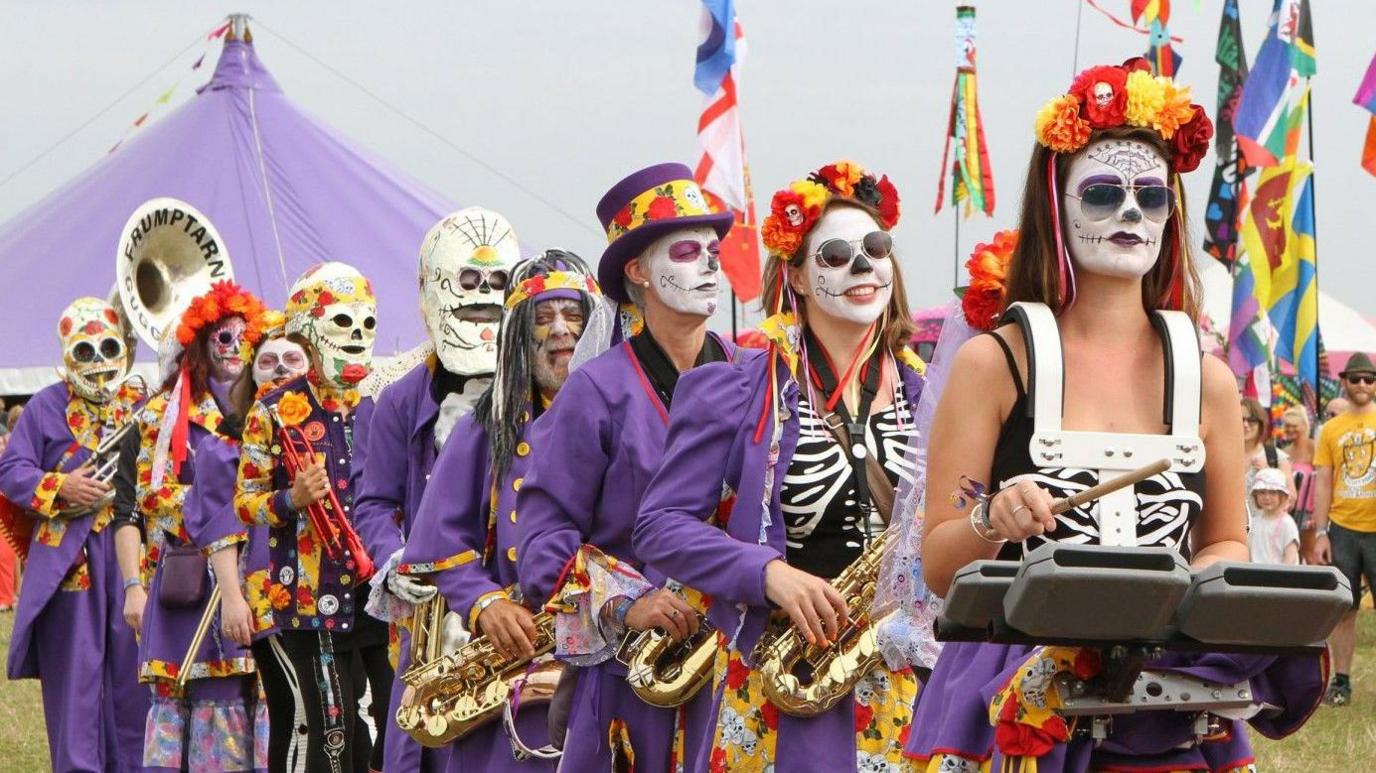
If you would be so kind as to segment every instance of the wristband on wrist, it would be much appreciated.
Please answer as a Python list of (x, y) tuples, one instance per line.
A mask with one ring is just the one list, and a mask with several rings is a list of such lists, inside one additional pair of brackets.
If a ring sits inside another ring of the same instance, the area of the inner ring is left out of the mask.
[(1327, 526), (1322, 527), (1315, 527), (1314, 532), (1315, 537), (1324, 536), (1328, 536), (1329, 530)]
[(989, 499), (981, 499), (971, 511), (969, 518), (970, 525), (975, 534), (985, 541), (992, 544), (1001, 544), (1007, 542), (1006, 538), (1000, 537), (997, 530), (993, 528), (988, 516)]
[(141, 580), (137, 576), (123, 580), (123, 589), (126, 591), (131, 588), (137, 586), (141, 586)]
[(612, 610), (612, 619), (616, 625), (624, 627), (626, 617), (635, 600), (627, 596), (621, 596), (616, 602)]

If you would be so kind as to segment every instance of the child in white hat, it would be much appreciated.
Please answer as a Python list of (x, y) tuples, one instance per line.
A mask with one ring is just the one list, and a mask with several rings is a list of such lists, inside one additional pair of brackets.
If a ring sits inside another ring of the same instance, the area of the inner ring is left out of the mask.
[(1299, 536), (1296, 524), (1287, 511), (1289, 496), (1286, 478), (1281, 469), (1267, 468), (1258, 471), (1254, 479), (1249, 493), (1252, 498), (1256, 516), (1252, 521), (1249, 543), (1252, 562), (1257, 563), (1287, 564), (1294, 565), (1299, 564)]

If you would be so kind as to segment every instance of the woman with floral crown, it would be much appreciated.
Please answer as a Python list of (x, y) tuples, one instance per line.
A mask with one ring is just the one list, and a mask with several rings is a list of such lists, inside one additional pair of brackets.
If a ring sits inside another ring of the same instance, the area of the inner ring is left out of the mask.
[[(143, 531), (143, 573), (148, 592), (132, 587), (126, 597), (126, 617), (140, 635), (140, 679), (152, 688), (152, 701), (147, 720), (143, 762), (145, 770), (266, 770), (267, 714), (259, 702), (254, 660), (248, 648), (214, 634), (205, 636), (189, 664), (187, 675), (180, 672), (210, 598), (207, 556), (219, 546), (195, 540), (190, 532), (202, 487), (194, 482), (195, 452), (205, 437), (219, 438), (227, 415), (233, 414), (229, 391), (244, 368), (243, 349), (253, 347), (261, 338), (265, 308), (257, 298), (231, 281), (213, 283), (209, 292), (192, 300), (175, 328), (167, 332), (160, 354), (165, 376), (162, 390), (148, 401), (140, 416), (140, 439), (135, 476), (138, 524), (121, 523), (116, 534), (122, 568), (133, 577), (138, 577), (139, 533)], [(233, 480), (207, 483), (226, 505), (233, 488)]]
[[(922, 565), (928, 587), (945, 597), (958, 570), (977, 559), (1017, 559), (1046, 542), (1173, 548), (1197, 569), (1222, 560), (1247, 560), (1239, 409), (1235, 381), (1223, 362), (1200, 354), (1195, 329), (1199, 284), (1189, 253), (1180, 175), (1196, 169), (1209, 144), (1213, 127), (1186, 87), (1153, 75), (1144, 59), (1090, 68), (1040, 111), (1016, 240), (1003, 235), (972, 260), (972, 285), (964, 297), (964, 318), (986, 332), (967, 341), (954, 356), (930, 432)], [(1199, 736), (1196, 712), (1156, 711), (1117, 715), (1102, 740), (1074, 731), (1045, 701), (1042, 676), (1068, 670), (1087, 679), (1098, 669), (1092, 651), (1065, 647), (947, 643), (918, 701), (907, 752), (930, 771), (1033, 770), (1237, 770), (1253, 763), (1243, 723), (1216, 717)], [(1228, 684), (1250, 680), (1258, 711), (1250, 713), (1252, 727), (1271, 737), (1284, 736), (1303, 723), (1316, 704), (1324, 684), (1319, 659), (1167, 653), (1146, 667)], [(1052, 500), (1088, 488), (1125, 468), (1118, 449), (1162, 447), (1174, 448), (1168, 470), (1100, 499), (1053, 516)], [(1097, 443), (1077, 443), (1091, 432)]]
[(899, 195), (887, 177), (877, 177), (851, 161), (827, 165), (775, 194), (762, 232), (772, 257), (763, 283), (774, 314), (764, 323), (771, 348), (739, 362), (705, 366), (683, 377), (675, 394), (664, 460), (646, 492), (633, 534), (636, 553), (651, 571), (677, 579), (711, 598), (708, 615), (722, 645), (717, 662), (712, 727), (699, 739), (698, 771), (881, 770), (899, 767), (918, 681), (910, 668), (896, 672), (877, 662), (834, 693), (830, 705), (770, 695), (771, 650), (758, 642), (796, 636), (809, 648), (839, 648), (847, 623), (864, 620), (869, 610), (849, 606), (831, 582), (863, 557), (873, 557), (890, 516), (895, 486), (911, 475), (906, 464), (914, 407), (923, 389), (922, 364), (907, 346), (913, 330), (891, 232), (899, 217)]

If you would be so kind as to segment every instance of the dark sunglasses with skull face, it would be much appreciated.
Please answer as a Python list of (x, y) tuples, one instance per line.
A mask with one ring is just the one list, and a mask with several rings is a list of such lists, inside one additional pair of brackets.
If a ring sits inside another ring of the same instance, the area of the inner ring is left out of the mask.
[(839, 238), (829, 239), (821, 244), (813, 255), (819, 265), (829, 268), (841, 268), (849, 265), (858, 254), (863, 254), (871, 260), (884, 260), (892, 257), (893, 247), (891, 235), (887, 231), (877, 230), (865, 235), (862, 239), (850, 241)]
[(98, 345), (88, 341), (77, 342), (71, 350), (71, 356), (76, 362), (84, 364), (94, 362), (98, 353), (103, 360), (111, 360), (120, 356), (124, 351), (124, 343), (118, 339), (113, 337), (107, 337), (100, 340)]

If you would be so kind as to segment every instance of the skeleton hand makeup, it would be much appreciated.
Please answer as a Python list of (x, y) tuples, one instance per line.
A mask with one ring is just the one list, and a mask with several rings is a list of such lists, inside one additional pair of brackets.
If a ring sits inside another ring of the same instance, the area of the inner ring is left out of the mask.
[(291, 288), (287, 307), (286, 333), (303, 335), (319, 353), (321, 381), (338, 388), (353, 388), (369, 373), (376, 331), (376, 302), (370, 282), (351, 266), (335, 261), (312, 266)]
[(76, 394), (86, 400), (96, 403), (106, 402), (110, 396), (102, 387), (122, 376), (128, 369), (128, 354), (117, 314), (107, 302), (91, 297), (81, 297), (71, 303), (62, 313), (59, 324), (59, 331), (68, 383)]
[(212, 326), (205, 341), (206, 353), (210, 362), (210, 375), (213, 380), (222, 383), (232, 382), (242, 372), (243, 364), (240, 355), (240, 349), (247, 323), (242, 317), (233, 316), (224, 319)]
[(533, 377), (539, 389), (548, 395), (556, 393), (568, 377), (570, 361), (576, 344), (582, 334), (585, 320), (581, 301), (565, 298), (553, 298), (537, 302), (532, 333), (534, 346), (531, 352)]
[(266, 383), (284, 381), (304, 374), (310, 365), (304, 351), (300, 345), (288, 339), (280, 337), (265, 342), (260, 346), (252, 367), (252, 373), (255, 385), (260, 387)]
[(520, 257), (515, 231), (503, 216), (489, 210), (473, 207), (457, 211), (431, 228), (422, 245), (419, 265), (422, 311), (439, 359), (447, 371), (464, 376), (494, 372), (496, 357), (496, 343), (504, 292), (509, 282), (511, 271)]
[[(862, 209), (849, 206), (836, 206), (827, 210), (810, 232), (805, 245), (806, 256), (802, 265), (790, 270), (795, 278), (794, 290), (806, 295), (809, 313), (817, 311), (842, 320), (867, 325), (877, 320), (887, 307), (893, 292), (894, 270), (890, 241), (890, 256), (882, 258), (865, 253), (878, 251), (878, 245), (871, 243), (880, 239), (867, 240), (867, 236), (876, 232), (886, 235), (871, 215)], [(827, 266), (818, 256), (828, 242), (838, 240), (849, 244), (853, 257), (843, 265), (836, 267)], [(805, 278), (805, 287), (799, 287), (795, 281), (800, 276)]]
[(1141, 141), (1118, 139), (1099, 139), (1072, 158), (1066, 172), (1062, 205), (1065, 214), (1066, 240), (1076, 270), (1128, 279), (1142, 278), (1153, 268), (1160, 253), (1162, 238), (1173, 204), (1168, 163), (1156, 149)]
[(651, 243), (638, 259), (650, 280), (650, 289), (669, 308), (682, 313), (706, 317), (712, 315), (717, 308), (720, 280), (719, 239), (714, 228), (698, 227), (671, 232)]

